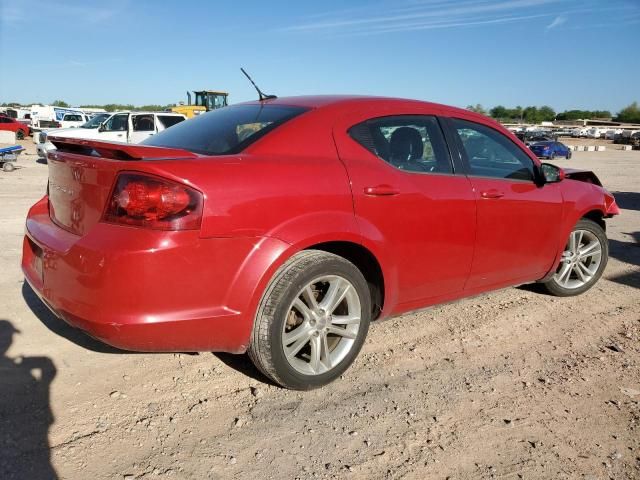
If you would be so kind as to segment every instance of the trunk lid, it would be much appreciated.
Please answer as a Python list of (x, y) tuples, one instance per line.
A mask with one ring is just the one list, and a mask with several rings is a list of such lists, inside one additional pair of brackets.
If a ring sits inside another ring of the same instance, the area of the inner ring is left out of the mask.
[(49, 181), (48, 188), (50, 219), (60, 227), (77, 235), (83, 235), (102, 218), (103, 214), (119, 172), (128, 168), (131, 162), (142, 162), (149, 160), (196, 158), (197, 154), (179, 149), (124, 144), (58, 137), (53, 136), (48, 139), (58, 148), (48, 156)]

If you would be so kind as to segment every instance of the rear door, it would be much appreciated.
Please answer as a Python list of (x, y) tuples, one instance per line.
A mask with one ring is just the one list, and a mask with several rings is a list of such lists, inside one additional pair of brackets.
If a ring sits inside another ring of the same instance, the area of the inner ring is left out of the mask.
[(155, 115), (146, 113), (144, 114), (131, 114), (131, 118), (129, 139), (129, 143), (139, 143), (157, 132)]
[(394, 303), (417, 306), (421, 300), (462, 291), (470, 269), (475, 232), (475, 203), (469, 180), (463, 175), (455, 174), (438, 120), (432, 115), (405, 115), (401, 112), (389, 112), (384, 116), (378, 112), (353, 114), (333, 130), (340, 158), (346, 165), (351, 182), (356, 220), (364, 236), (377, 242), (377, 247), (387, 255), (392, 266), (389, 271), (398, 287), (398, 297), (390, 300)]
[(456, 118), (446, 120), (456, 141), (477, 201), (477, 225), (476, 246), (469, 280), (466, 289), (481, 288), (535, 280), (541, 278), (551, 268), (559, 242), (559, 226), (562, 210), (562, 198), (558, 184), (548, 184), (541, 186), (536, 182), (537, 168), (534, 162), (522, 149), (503, 133), (483, 124)]

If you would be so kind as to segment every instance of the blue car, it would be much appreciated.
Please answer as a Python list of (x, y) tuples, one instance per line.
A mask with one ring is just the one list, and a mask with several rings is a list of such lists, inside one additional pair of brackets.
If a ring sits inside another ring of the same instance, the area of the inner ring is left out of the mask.
[(571, 158), (571, 150), (561, 142), (551, 141), (541, 141), (529, 145), (529, 147), (537, 157), (552, 159), (556, 157), (564, 157), (567, 159)]

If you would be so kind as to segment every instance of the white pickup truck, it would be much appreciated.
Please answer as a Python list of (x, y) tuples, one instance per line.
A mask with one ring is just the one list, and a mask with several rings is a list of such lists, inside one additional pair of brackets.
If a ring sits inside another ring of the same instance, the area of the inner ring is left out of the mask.
[(71, 138), (80, 138), (127, 143), (139, 143), (154, 134), (181, 122), (187, 118), (183, 115), (171, 112), (117, 112), (106, 117), (96, 117), (78, 128), (56, 129), (46, 131), (34, 136), (34, 140), (37, 140), (36, 147), (39, 157), (46, 160), (48, 152), (55, 149), (54, 145), (48, 141), (48, 136), (55, 136)]

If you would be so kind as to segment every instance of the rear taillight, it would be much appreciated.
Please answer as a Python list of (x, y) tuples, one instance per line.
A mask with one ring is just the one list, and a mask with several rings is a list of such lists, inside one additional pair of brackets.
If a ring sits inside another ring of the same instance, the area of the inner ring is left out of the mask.
[(199, 191), (172, 181), (148, 175), (126, 173), (119, 175), (107, 208), (104, 220), (108, 222), (142, 227), (161, 230), (192, 230), (200, 228), (202, 216), (203, 196)]

